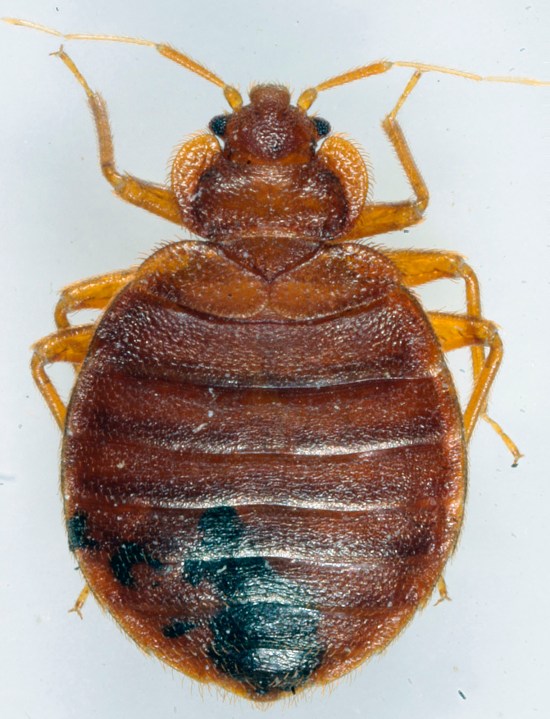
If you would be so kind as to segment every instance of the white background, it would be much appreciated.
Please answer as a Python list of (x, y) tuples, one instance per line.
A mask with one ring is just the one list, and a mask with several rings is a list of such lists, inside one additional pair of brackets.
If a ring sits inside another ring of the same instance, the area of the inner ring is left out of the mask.
[[(457, 551), (445, 572), (453, 602), (427, 607), (386, 652), (333, 686), (266, 709), (267, 717), (472, 718), (549, 717), (548, 526), (549, 505), (548, 448), (549, 172), (549, 89), (475, 83), (444, 76), (425, 76), (402, 112), (401, 122), (432, 195), (423, 225), (381, 238), (388, 246), (451, 249), (465, 254), (480, 276), (485, 314), (500, 324), (506, 348), (505, 362), (493, 391), (491, 409), (527, 455), (515, 470), (504, 446), (488, 426), (479, 426), (471, 446), (469, 495), (465, 525)], [(115, 198), (99, 173), (94, 132), (82, 90), (59, 61), (47, 55), (60, 45), (53, 37), (5, 25), (0, 26), (0, 213), (2, 352), (0, 484), (0, 708), (5, 719), (224, 717), (230, 719), (259, 715), (254, 705), (199, 686), (142, 654), (90, 600), (83, 621), (67, 612), (83, 584), (67, 547), (57, 483), (60, 434), (30, 378), (30, 343), (54, 329), (52, 314), (59, 288), (74, 280), (132, 265), (161, 241), (184, 235), (175, 227)], [(530, 75), (550, 79), (549, 53), (550, 5), (542, 0), (405, 0), (273, 1), (161, 0), (154, 2), (0, 0), (0, 14), (21, 16), (68, 31), (135, 35), (174, 44), (244, 90), (254, 81), (287, 82), (296, 92), (344, 70), (382, 58), (416, 60), (490, 74)], [(151, 181), (164, 181), (172, 150), (188, 134), (204, 128), (211, 117), (227, 109), (220, 90), (144, 48), (100, 43), (71, 43), (66, 45), (93, 87), (102, 91), (110, 108), (119, 167)], [(379, 126), (409, 77), (404, 69), (325, 93), (313, 108), (333, 126), (357, 139), (369, 153), (376, 177), (375, 198), (400, 199), (411, 193)], [(461, 287), (440, 283), (424, 296), (430, 307), (461, 310)], [(463, 387), (468, 378), (467, 356), (459, 354), (452, 363)]]

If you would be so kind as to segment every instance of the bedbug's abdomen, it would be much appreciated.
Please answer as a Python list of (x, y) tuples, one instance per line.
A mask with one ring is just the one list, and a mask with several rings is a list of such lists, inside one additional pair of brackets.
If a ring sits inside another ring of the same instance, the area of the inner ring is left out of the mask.
[(64, 489), (70, 541), (91, 588), (120, 624), (142, 645), (182, 671), (257, 699), (273, 699), (313, 682), (336, 678), (388, 643), (430, 594), (456, 539), (462, 513), (464, 462), (461, 420), (452, 384), (430, 326), (415, 300), (399, 286), (388, 262), (365, 248), (329, 250), (269, 283), (237, 267), (213, 249), (188, 244), (165, 249), (146, 264), (135, 282), (112, 304), (98, 328), (71, 402), (64, 445)]

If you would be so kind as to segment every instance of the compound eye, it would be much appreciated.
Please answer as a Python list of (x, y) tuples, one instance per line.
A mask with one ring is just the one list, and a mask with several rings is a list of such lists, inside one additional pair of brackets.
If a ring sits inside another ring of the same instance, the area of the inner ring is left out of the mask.
[(331, 129), (331, 125), (327, 120), (317, 117), (313, 117), (312, 119), (319, 137), (324, 137), (330, 133)]
[(223, 137), (226, 131), (228, 119), (228, 115), (218, 115), (213, 118), (209, 123), (209, 128), (216, 136)]

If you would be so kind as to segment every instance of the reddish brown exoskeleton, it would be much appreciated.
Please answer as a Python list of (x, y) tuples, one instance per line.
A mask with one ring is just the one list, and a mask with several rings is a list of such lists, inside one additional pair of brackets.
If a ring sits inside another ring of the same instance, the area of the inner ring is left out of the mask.
[[(98, 132), (102, 172), (120, 197), (176, 223), (205, 239), (175, 242), (152, 255), (138, 269), (108, 274), (65, 288), (56, 310), (57, 332), (35, 344), (32, 374), (63, 431), (62, 480), (69, 540), (90, 590), (134, 640), (176, 669), (255, 700), (271, 700), (341, 676), (387, 645), (430, 597), (449, 556), (457, 540), (463, 512), (466, 447), (478, 418), (488, 418), (518, 460), (518, 448), (486, 414), (487, 395), (503, 353), (495, 325), (482, 317), (476, 276), (458, 255), (446, 252), (375, 250), (354, 241), (420, 222), (429, 196), (397, 121), (397, 113), (425, 71), (448, 72), (480, 81), (479, 76), (413, 63), (375, 63), (304, 91), (294, 106), (286, 87), (258, 84), (244, 107), (239, 92), (172, 47), (127, 38), (72, 35), (66, 39), (101, 39), (145, 44), (223, 88), (232, 112), (212, 119), (209, 132), (186, 141), (174, 159), (171, 187), (153, 185), (117, 172), (106, 108), (62, 49), (57, 53), (86, 91)], [(359, 150), (308, 111), (318, 91), (391, 69), (396, 64), (415, 71), (383, 125), (415, 193), (411, 201), (375, 204), (367, 198), (368, 174)], [(467, 314), (425, 313), (409, 288), (443, 277), (465, 280)], [(474, 386), (463, 414), (443, 354), (459, 347), (471, 347)], [(53, 362), (73, 362), (79, 375), (67, 409), (44, 369)], [(89, 307), (105, 311), (95, 325), (71, 326), (67, 315)], [(57, 35), (56, 31), (13, 20)]]

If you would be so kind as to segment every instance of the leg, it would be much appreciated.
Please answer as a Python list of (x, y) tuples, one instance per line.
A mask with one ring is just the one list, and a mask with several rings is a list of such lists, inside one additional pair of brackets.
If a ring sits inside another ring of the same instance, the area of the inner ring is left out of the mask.
[(436, 606), (444, 601), (451, 601), (451, 598), (448, 592), (447, 586), (443, 575), (441, 575), (438, 580), (437, 585), (437, 589), (439, 594), (439, 598), (435, 603)]
[[(441, 279), (460, 279), (465, 281), (466, 307), (466, 313), (469, 318), (481, 319), (481, 307), (479, 285), (477, 278), (474, 272), (459, 254), (448, 252), (404, 250), (388, 250), (383, 253), (397, 266), (401, 273), (403, 282), (408, 287), (414, 287)], [(478, 376), (485, 359), (483, 346), (473, 345), (471, 349), (474, 379)]]
[(163, 186), (151, 184), (126, 174), (120, 174), (115, 167), (113, 143), (106, 106), (104, 101), (99, 94), (93, 92), (74, 63), (62, 48), (56, 53), (70, 70), (85, 90), (94, 119), (98, 136), (101, 171), (114, 190), (116, 194), (126, 201), (136, 205), (179, 225), (182, 224), (179, 208), (176, 198), (172, 191)]
[[(38, 341), (34, 346), (34, 351), (31, 366), (34, 379), (62, 431), (64, 427), (66, 414), (66, 408), (45, 370), (45, 365), (57, 362), (68, 362), (79, 365), (84, 359), (93, 333), (93, 326), (82, 326), (73, 328), (63, 329)], [(85, 585), (70, 612), (75, 612), (82, 620), (82, 609), (90, 592), (88, 585)]]
[(65, 427), (66, 408), (45, 370), (45, 366), (57, 362), (67, 362), (79, 365), (85, 358), (94, 330), (94, 325), (87, 325), (78, 327), (61, 330), (40, 340), (35, 345), (31, 365), (32, 375), (40, 391), (44, 397), (61, 430)]
[(362, 238), (390, 231), (402, 229), (419, 222), (422, 218), (429, 201), (429, 195), (428, 190), (414, 160), (401, 128), (396, 119), (398, 113), (423, 74), (418, 71), (413, 75), (392, 111), (387, 115), (382, 124), (383, 128), (395, 150), (414, 192), (414, 200), (396, 203), (377, 203), (365, 205), (357, 220), (350, 230), (340, 241), (345, 241)]
[[(385, 251), (385, 254), (394, 262), (402, 274), (404, 284), (409, 287), (413, 287), (440, 279), (462, 279), (465, 283), (466, 305), (466, 313), (469, 319), (482, 320), (479, 284), (475, 273), (462, 257), (456, 253), (406, 250)], [(480, 416), (491, 425), (507, 446), (516, 461), (521, 455), (516, 445), (495, 420), (494, 420), (483, 410)], [(474, 383), (479, 376), (485, 362), (485, 351), (482, 345), (472, 344), (471, 351)]]
[(65, 329), (71, 327), (67, 315), (70, 313), (85, 309), (97, 309), (104, 310), (115, 295), (135, 277), (135, 270), (124, 270), (91, 278), (71, 284), (63, 289), (55, 310), (55, 319), (58, 329)]
[[(430, 321), (440, 341), (443, 351), (447, 352), (455, 349), (474, 346), (487, 347), (489, 351), (484, 361), (478, 376), (474, 378), (474, 385), (472, 393), (464, 412), (464, 425), (466, 441), (469, 442), (474, 428), (479, 418), (486, 416), (486, 410), (488, 395), (503, 357), (502, 343), (495, 325), (490, 321), (462, 316), (434, 312), (429, 314)], [(514, 457), (513, 466), (516, 466), (521, 454), (516, 446), (512, 441), (502, 430), (496, 422), (489, 420)]]
[(73, 612), (77, 614), (83, 620), (82, 609), (89, 596), (90, 592), (89, 586), (86, 583), (76, 599), (74, 606), (69, 610), (69, 614)]
[(549, 86), (550, 82), (528, 78), (504, 76), (484, 76), (444, 67), (420, 63), (399, 61), (391, 62), (386, 61), (364, 66), (337, 76), (304, 91), (298, 100), (298, 106), (305, 110), (309, 109), (319, 92), (371, 76), (384, 73), (395, 67), (411, 68), (415, 71), (396, 105), (383, 122), (383, 127), (396, 152), (415, 194), (415, 199), (408, 202), (367, 204), (351, 229), (341, 240), (357, 239), (404, 228), (419, 222), (429, 201), (429, 194), (412, 156), (402, 131), (396, 119), (397, 114), (423, 74), (429, 72), (435, 72), (477, 81), (514, 83), (535, 86)]

